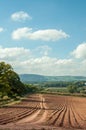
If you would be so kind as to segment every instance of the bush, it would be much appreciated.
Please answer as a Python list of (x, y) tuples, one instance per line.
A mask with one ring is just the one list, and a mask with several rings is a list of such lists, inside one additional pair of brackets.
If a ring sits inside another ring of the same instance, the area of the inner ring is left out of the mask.
[(77, 86), (73, 85), (69, 85), (68, 87), (68, 91), (71, 93), (75, 93), (79, 91), (78, 90)]
[(9, 100), (9, 97), (7, 96), (3, 96), (3, 100)]

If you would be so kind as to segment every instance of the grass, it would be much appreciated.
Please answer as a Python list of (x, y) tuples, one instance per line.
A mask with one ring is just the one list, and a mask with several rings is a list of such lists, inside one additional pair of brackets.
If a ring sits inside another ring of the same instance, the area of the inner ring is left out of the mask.
[(60, 88), (56, 87), (47, 87), (49, 88), (45, 88), (42, 92), (47, 93), (68, 93), (68, 91), (66, 87), (63, 88), (59, 87)]
[(0, 98), (0, 107), (2, 107), (6, 105), (12, 105), (20, 102), (22, 98), (22, 97), (17, 96), (14, 98), (9, 97), (11, 98), (7, 97), (9, 96), (5, 96), (2, 98)]
[(75, 96), (82, 97), (86, 97), (86, 94), (82, 93), (72, 93), (68, 92), (68, 88), (66, 87), (61, 87), (63, 88), (59, 87), (49, 87), (45, 88), (42, 92), (41, 90), (41, 93), (48, 94), (62, 95), (67, 96)]
[[(37, 93), (45, 94), (49, 94), (62, 95), (69, 96), (73, 96), (86, 97), (86, 94), (82, 93), (72, 93), (68, 92), (68, 91), (67, 87), (49, 87), (45, 88), (41, 91)], [(9, 98), (8, 96), (4, 96), (2, 99), (0, 96), (0, 107), (2, 107), (6, 105), (11, 105), (21, 102), (22, 99), (25, 98), (26, 94), (24, 97), (16, 96), (13, 98)]]

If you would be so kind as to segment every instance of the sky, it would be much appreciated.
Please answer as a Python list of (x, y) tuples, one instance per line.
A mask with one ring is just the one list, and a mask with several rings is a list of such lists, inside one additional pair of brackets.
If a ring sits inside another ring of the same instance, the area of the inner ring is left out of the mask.
[(86, 0), (13, 0), (0, 0), (0, 62), (4, 61), (5, 62), (11, 64), (14, 70), (19, 74), (36, 74), (52, 76), (61, 76), (65, 75), (80, 76), (86, 76)]

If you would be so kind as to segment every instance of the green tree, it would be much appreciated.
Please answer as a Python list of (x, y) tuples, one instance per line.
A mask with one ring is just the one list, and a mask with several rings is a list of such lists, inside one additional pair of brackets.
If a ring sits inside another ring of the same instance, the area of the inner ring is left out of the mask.
[(11, 95), (16, 93), (16, 94), (20, 95), (24, 93), (25, 93), (25, 88), (23, 83), (21, 82), (19, 77), (17, 73), (13, 71), (13, 67), (12, 69), (11, 65), (7, 64), (4, 62), (0, 62), (0, 92), (2, 92), (2, 96), (3, 95), (7, 94), (5, 95)]

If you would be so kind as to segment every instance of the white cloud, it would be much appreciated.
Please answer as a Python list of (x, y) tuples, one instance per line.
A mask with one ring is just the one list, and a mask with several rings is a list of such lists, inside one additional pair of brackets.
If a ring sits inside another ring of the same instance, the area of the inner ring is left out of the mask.
[(61, 30), (52, 29), (40, 30), (32, 32), (32, 28), (25, 27), (23, 28), (19, 28), (13, 31), (12, 36), (13, 39), (15, 40), (19, 40), (23, 38), (26, 38), (32, 40), (36, 40), (51, 41), (56, 41), (60, 39), (63, 39), (64, 37), (64, 39), (69, 37), (70, 36), (63, 31)]
[[(4, 61), (12, 65), (12, 66), (17, 73), (33, 73), (45, 75), (62, 75), (71, 73), (72, 69), (74, 65), (73, 66), (73, 61), (70, 59), (62, 59), (52, 58), (48, 56), (43, 54), (43, 56), (39, 57), (34, 57), (35, 53), (34, 56), (31, 51), (31, 50), (23, 48), (24, 47), (6, 48), (0, 47), (0, 61)], [(41, 46), (42, 49), (47, 48), (47, 46)], [(71, 71), (70, 69), (71, 66)], [(68, 69), (69, 67), (69, 71)]]
[(52, 29), (48, 29), (46, 30), (39, 30), (35, 32), (32, 33), (29, 38), (33, 40), (37, 40), (50, 41), (55, 41), (63, 38), (67, 38), (68, 36), (66, 33), (61, 30)]
[(18, 59), (18, 60), (28, 56), (29, 54), (30, 56), (30, 50), (28, 49), (26, 49), (22, 47), (18, 48), (19, 47), (11, 48), (4, 48), (0, 46), (0, 60), (4, 60), (8, 61), (9, 60), (14, 60)]
[(86, 43), (81, 43), (83, 44), (78, 45), (76, 49), (72, 52), (72, 55), (76, 58), (86, 58)]
[(22, 38), (28, 38), (28, 34), (29, 35), (31, 30), (33, 29), (31, 28), (23, 27), (25, 28), (20, 28), (14, 31), (13, 30), (12, 37), (13, 39), (18, 40)]
[(11, 15), (11, 19), (14, 21), (22, 21), (23, 19), (23, 21), (32, 19), (30, 15), (27, 13), (23, 11), (18, 11), (20, 12), (16, 12)]
[(45, 56), (49, 55), (50, 51), (51, 53), (52, 48), (47, 45), (45, 45), (37, 47), (35, 50), (33, 50), (35, 54), (36, 52), (36, 56), (38, 54), (41, 56)]
[[(61, 59), (53, 58), (46, 56), (42, 56), (44, 57), (36, 58), (32, 58), (28, 60), (21, 62), (21, 66), (23, 66), (24, 73), (31, 73), (35, 74), (33, 73), (44, 75), (70, 75), (74, 73), (74, 68), (75, 64), (73, 60), (71, 59)], [(70, 68), (71, 66), (71, 70)]]
[(45, 45), (46, 46), (42, 46), (38, 47), (38, 49), (45, 50), (45, 52), (40, 55), (40, 57), (36, 55), (34, 54), (36, 54), (34, 50), (27, 49), (22, 47), (6, 48), (0, 47), (0, 61), (4, 61), (12, 65), (12, 66), (17, 73), (26, 73), (46, 75), (85, 75), (86, 77), (85, 69), (86, 71), (86, 59), (79, 60), (77, 59), (63, 59), (51, 57), (49, 56), (47, 50), (48, 52), (49, 47)]
[(0, 28), (0, 32), (3, 32), (4, 30), (1, 26)]

